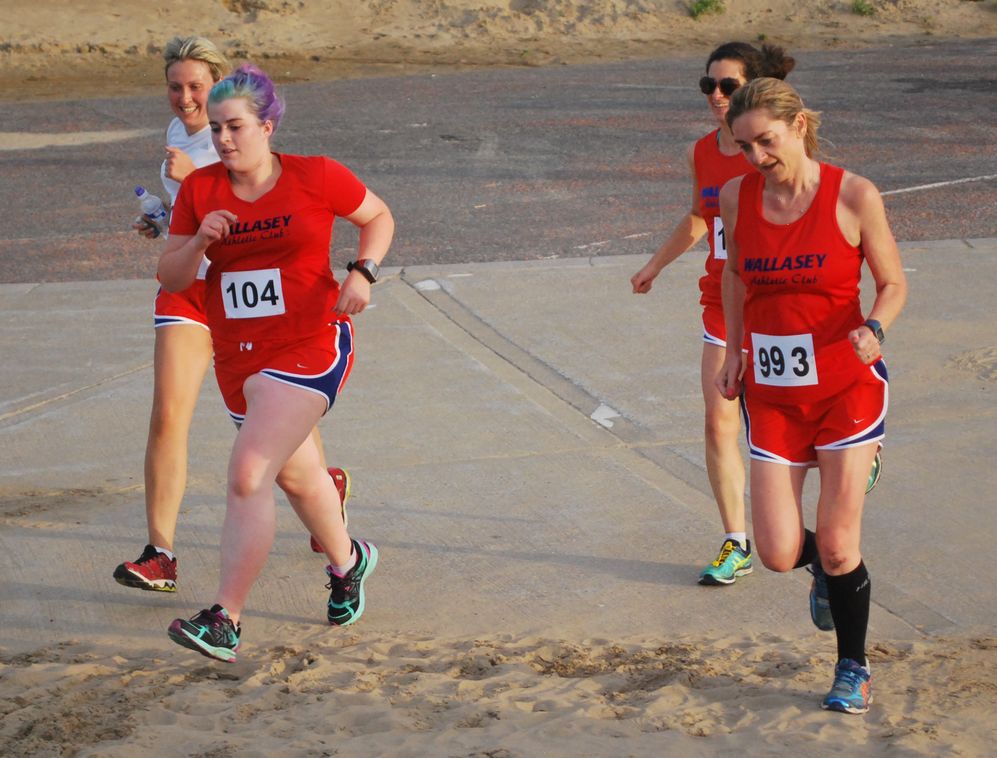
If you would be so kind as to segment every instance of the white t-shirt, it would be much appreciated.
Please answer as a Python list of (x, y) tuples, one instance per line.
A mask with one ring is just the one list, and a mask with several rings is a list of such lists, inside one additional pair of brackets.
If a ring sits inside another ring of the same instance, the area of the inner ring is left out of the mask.
[[(166, 130), (166, 145), (170, 147), (179, 148), (189, 156), (194, 164), (198, 168), (218, 162), (219, 158), (212, 142), (210, 129), (207, 125), (193, 135), (188, 135), (183, 124), (178, 118), (174, 117)], [(171, 208), (174, 203), (181, 184), (166, 176), (166, 161), (164, 160), (160, 173), (162, 184), (171, 197)]]
[[(181, 149), (190, 157), (196, 168), (198, 168), (218, 162), (219, 158), (212, 141), (210, 127), (206, 126), (192, 135), (188, 135), (186, 129), (179, 118), (174, 117), (167, 128), (166, 135), (166, 142), (167, 146)], [(170, 196), (171, 212), (180, 188), (180, 183), (166, 176), (166, 160), (164, 160), (160, 172), (162, 184)], [(204, 279), (209, 263), (207, 259), (203, 258), (197, 274), (197, 279)]]

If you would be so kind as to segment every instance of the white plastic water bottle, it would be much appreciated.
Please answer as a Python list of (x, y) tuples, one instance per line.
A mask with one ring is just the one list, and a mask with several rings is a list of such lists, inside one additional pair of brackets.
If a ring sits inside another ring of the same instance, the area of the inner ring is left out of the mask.
[(168, 231), (168, 214), (162, 201), (158, 196), (150, 194), (143, 186), (136, 186), (135, 193), (139, 200), (141, 211), (145, 218), (141, 220), (146, 221), (155, 232), (154, 237), (158, 237)]

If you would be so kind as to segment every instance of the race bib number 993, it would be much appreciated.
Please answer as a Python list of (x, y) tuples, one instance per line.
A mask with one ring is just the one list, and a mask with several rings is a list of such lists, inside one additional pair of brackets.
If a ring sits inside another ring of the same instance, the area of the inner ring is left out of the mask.
[(285, 314), (285, 303), (282, 292), (280, 268), (262, 270), (229, 272), (223, 272), (221, 276), (222, 296), (227, 319), (257, 318)]
[(814, 356), (813, 338), (811, 334), (785, 335), (779, 336), (751, 333), (755, 383), (760, 384), (786, 387), (816, 385), (818, 381), (817, 369)]

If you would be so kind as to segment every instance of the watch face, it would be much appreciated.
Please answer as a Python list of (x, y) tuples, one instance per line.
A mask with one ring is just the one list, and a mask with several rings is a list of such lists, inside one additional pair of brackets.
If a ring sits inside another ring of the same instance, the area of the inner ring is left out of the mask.
[(350, 262), (347, 266), (348, 271), (359, 270), (370, 283), (375, 283), (379, 269), (378, 265), (371, 260), (367, 259), (363, 259), (355, 262)]

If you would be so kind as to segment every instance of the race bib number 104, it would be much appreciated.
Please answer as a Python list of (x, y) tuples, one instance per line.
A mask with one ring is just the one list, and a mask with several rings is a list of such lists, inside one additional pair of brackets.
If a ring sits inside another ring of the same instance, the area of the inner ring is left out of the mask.
[(285, 303), (282, 292), (280, 268), (262, 270), (223, 272), (221, 276), (222, 296), (227, 319), (257, 318), (285, 314)]
[(818, 381), (817, 369), (814, 355), (813, 338), (811, 334), (786, 335), (779, 336), (751, 333), (755, 383), (760, 384), (778, 386), (801, 386), (816, 385)]

